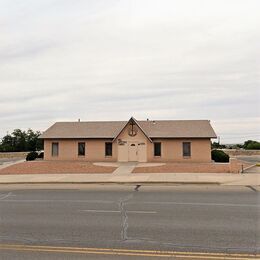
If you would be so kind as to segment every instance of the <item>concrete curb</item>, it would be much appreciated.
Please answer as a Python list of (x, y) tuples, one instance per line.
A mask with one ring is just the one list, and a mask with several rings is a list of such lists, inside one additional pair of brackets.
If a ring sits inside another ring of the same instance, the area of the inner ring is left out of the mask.
[(137, 182), (117, 182), (113, 181), (103, 182), (85, 182), (87, 181), (79, 182), (66, 182), (62, 181), (64, 182), (0, 182), (0, 185), (21, 184), (97, 184), (101, 185), (112, 184), (131, 185), (129, 184), (136, 185), (221, 185), (221, 183), (219, 182), (186, 182), (182, 181), (170, 182), (161, 181)]

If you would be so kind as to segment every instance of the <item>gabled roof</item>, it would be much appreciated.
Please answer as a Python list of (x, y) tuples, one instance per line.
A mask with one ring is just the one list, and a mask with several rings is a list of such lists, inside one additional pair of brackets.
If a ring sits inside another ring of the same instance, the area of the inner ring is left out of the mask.
[[(154, 138), (215, 138), (217, 137), (213, 129), (210, 124), (210, 120), (166, 120), (144, 121), (138, 121), (134, 119), (137, 124), (146, 136), (151, 139)], [(95, 138), (106, 138), (113, 139), (117, 137), (125, 126), (127, 125), (129, 121), (94, 121), (90, 122), (58, 122), (53, 125), (42, 134), (39, 138), (48, 139), (58, 139), (62, 138), (66, 139)]]
[(151, 143), (152, 141), (150, 138), (147, 134), (139, 124), (137, 121), (134, 117), (131, 117), (130, 119), (125, 125), (118, 133), (114, 138), (113, 141), (114, 142), (119, 135), (120, 135), (130, 122), (134, 122), (143, 133), (148, 139)]
[(123, 128), (128, 121), (96, 121), (98, 122), (92, 121), (94, 122), (57, 122), (45, 131), (39, 138), (112, 138), (118, 133), (118, 130)]

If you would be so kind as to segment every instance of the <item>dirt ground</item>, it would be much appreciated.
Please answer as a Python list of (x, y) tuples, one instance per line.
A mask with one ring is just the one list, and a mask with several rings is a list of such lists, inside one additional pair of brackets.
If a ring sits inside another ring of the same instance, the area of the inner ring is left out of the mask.
[(233, 164), (232, 169), (231, 171), (229, 164), (230, 163), (166, 163), (165, 165), (152, 167), (139, 167), (134, 169), (132, 173), (237, 173), (241, 171), (243, 165), (244, 169), (245, 168), (251, 165), (250, 163), (239, 161), (237, 160), (235, 164)]
[(0, 170), (0, 174), (40, 174), (73, 173), (112, 173), (117, 167), (112, 167), (96, 166), (89, 162), (66, 161), (29, 161), (26, 162), (18, 163), (7, 167)]

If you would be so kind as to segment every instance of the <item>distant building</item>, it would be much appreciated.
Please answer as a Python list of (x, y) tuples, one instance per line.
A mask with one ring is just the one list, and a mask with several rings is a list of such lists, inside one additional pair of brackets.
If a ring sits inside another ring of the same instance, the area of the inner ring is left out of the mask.
[(128, 121), (107, 121), (85, 122), (58, 122), (53, 125), (42, 134), (40, 138), (44, 139), (44, 160), (74, 160), (97, 161), (140, 162), (211, 162), (211, 138), (217, 137), (208, 120), (156, 120), (152, 121), (148, 120), (142, 121), (138, 121), (133, 117)]

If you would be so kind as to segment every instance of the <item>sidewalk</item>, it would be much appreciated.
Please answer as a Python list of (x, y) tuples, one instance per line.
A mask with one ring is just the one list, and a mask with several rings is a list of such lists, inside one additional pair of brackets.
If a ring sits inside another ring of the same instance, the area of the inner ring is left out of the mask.
[(0, 184), (22, 184), (26, 183), (30, 184), (51, 183), (67, 183), (110, 184), (204, 184), (227, 185), (231, 185), (256, 186), (260, 185), (260, 174), (255, 173), (245, 174), (208, 173), (160, 173), (116, 174), (77, 174), (31, 174), (9, 175), (0, 175)]
[[(107, 184), (163, 184), (167, 185), (190, 184), (202, 184), (225, 185), (260, 186), (260, 175), (259, 173), (260, 167), (251, 167), (248, 173), (241, 174), (223, 173), (145, 173), (131, 173), (134, 168), (137, 167), (143, 166), (142, 164), (132, 163), (94, 163), (94, 165), (111, 166), (117, 167), (113, 173), (75, 173), (41, 174), (4, 174), (0, 175), (0, 184), (36, 184), (45, 183), (62, 184), (66, 183)], [(21, 162), (20, 160), (16, 162), (10, 162), (0, 166), (5, 167)], [(162, 165), (157, 163), (151, 163), (145, 165), (153, 166)]]

